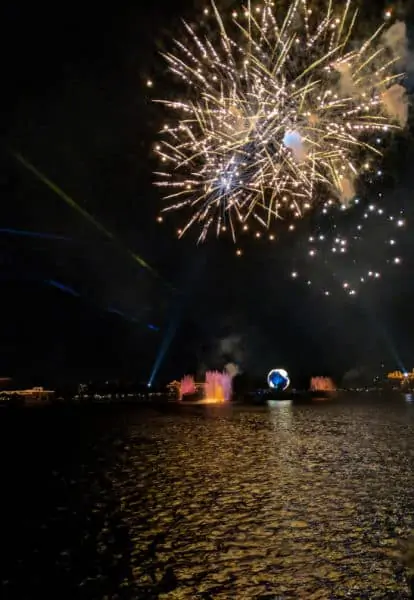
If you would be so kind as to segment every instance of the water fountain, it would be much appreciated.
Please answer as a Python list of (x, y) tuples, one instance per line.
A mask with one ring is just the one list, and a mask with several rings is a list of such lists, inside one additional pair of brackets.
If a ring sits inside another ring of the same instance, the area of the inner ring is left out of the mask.
[(232, 391), (232, 376), (229, 372), (207, 371), (206, 374), (204, 389), (204, 402), (213, 403), (220, 403), (227, 402), (231, 399)]
[(176, 381), (169, 384), (169, 390), (176, 391), (179, 401), (190, 402), (195, 402), (206, 404), (216, 404), (229, 402), (232, 395), (232, 382), (235, 371), (230, 371), (226, 368), (223, 372), (217, 371), (207, 371), (205, 377), (205, 383), (196, 383), (193, 376), (187, 375), (182, 378), (180, 382)]
[(330, 377), (324, 377), (318, 376), (316, 377), (312, 377), (310, 381), (310, 390), (320, 392), (320, 391), (325, 392), (332, 392), (336, 390), (335, 385), (333, 381)]
[(182, 397), (185, 396), (191, 395), (196, 393), (196, 387), (194, 379), (194, 377), (189, 375), (187, 375), (182, 378), (180, 383), (179, 386), (179, 399), (180, 401), (184, 398)]

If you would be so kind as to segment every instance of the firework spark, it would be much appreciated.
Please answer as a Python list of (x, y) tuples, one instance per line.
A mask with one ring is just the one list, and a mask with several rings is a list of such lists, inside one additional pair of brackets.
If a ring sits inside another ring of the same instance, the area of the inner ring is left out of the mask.
[[(376, 200), (368, 204), (361, 202), (359, 198), (355, 199), (351, 216), (346, 210), (340, 219), (338, 214), (335, 218), (326, 209), (306, 241), (298, 239), (300, 251), (294, 253), (291, 277), (296, 283), (301, 283), (321, 292), (326, 296), (338, 296), (338, 291), (352, 297), (357, 296), (362, 288), (381, 281), (384, 267), (388, 275), (390, 268), (398, 268), (404, 264), (403, 249), (405, 245), (404, 238), (408, 235), (406, 213), (402, 204), (397, 208), (398, 202), (396, 198), (388, 197), (388, 203), (393, 210), (387, 209), (384, 205), (382, 192), (378, 192)], [(395, 195), (400, 196), (402, 190), (396, 190)], [(376, 175), (381, 179), (381, 171)]]
[(396, 64), (401, 60), (395, 53), (395, 30), (380, 28), (367, 40), (356, 47), (353, 33), (358, 14), (351, 9), (350, 0), (339, 13), (332, 0), (328, 0), (325, 12), (313, 11), (307, 0), (293, 0), (281, 19), (272, 1), (267, 0), (259, 6), (248, 5), (239, 12), (233, 12), (227, 22), (213, 2), (210, 12), (214, 28), (202, 24), (196, 28), (184, 23), (188, 41), (175, 41), (176, 52), (164, 55), (170, 71), (184, 83), (185, 90), (181, 99), (159, 100), (173, 112), (171, 124), (164, 127), (162, 139), (155, 149), (164, 167), (158, 172), (156, 184), (165, 190), (166, 210), (186, 210), (187, 220), (178, 235), (182, 235), (193, 225), (199, 226), (199, 241), (204, 241), (211, 229), (218, 235), (229, 227), (234, 241), (238, 227), (245, 228), (246, 221), (253, 218), (266, 228), (275, 219), (284, 220), (291, 228), (293, 219), (300, 218), (315, 207), (328, 201), (347, 204), (355, 196), (355, 183), (368, 156), (380, 156), (381, 152), (372, 142), (372, 136), (381, 136), (404, 126), (407, 119), (407, 101)]

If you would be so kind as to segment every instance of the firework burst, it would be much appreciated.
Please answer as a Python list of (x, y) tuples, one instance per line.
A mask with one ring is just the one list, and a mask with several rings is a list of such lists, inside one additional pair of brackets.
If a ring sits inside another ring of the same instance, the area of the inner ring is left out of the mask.
[(198, 225), (200, 242), (213, 230), (218, 235), (228, 227), (235, 241), (238, 227), (246, 228), (246, 221), (253, 218), (266, 228), (276, 218), (292, 226), (292, 220), (299, 218), (320, 204), (349, 203), (355, 195), (354, 185), (369, 155), (371, 161), (382, 153), (371, 140), (402, 127), (407, 119), (407, 106), (404, 88), (400, 84), (401, 75), (396, 72), (397, 58), (382, 26), (356, 48), (353, 31), (357, 18), (348, 1), (340, 11), (328, 0), (325, 12), (313, 11), (306, 0), (293, 0), (281, 19), (272, 1), (266, 1), (259, 6), (249, 4), (226, 21), (214, 4), (204, 12), (212, 19), (213, 27), (184, 25), (188, 41), (175, 41), (176, 52), (165, 55), (170, 71), (184, 83), (185, 90), (181, 99), (159, 101), (172, 111), (172, 120), (162, 131), (162, 139), (155, 147), (164, 169), (157, 172), (157, 183), (165, 192), (166, 210), (183, 210), (186, 220), (178, 235), (183, 235), (191, 226)]

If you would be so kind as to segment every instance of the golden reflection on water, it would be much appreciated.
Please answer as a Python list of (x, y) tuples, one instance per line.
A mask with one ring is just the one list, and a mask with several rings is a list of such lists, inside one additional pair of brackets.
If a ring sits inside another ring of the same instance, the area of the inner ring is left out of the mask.
[[(390, 407), (325, 405), (300, 407), (280, 402), (276, 405), (255, 409), (207, 406), (154, 417), (130, 425), (130, 459), (117, 469), (114, 485), (124, 505), (124, 519), (135, 549), (132, 556), (133, 588), (137, 595), (159, 592), (159, 598), (190, 600), (205, 597), (221, 600), (279, 597), (285, 599), (384, 598), (386, 594), (400, 594), (394, 598), (407, 598), (407, 584), (399, 575), (398, 540), (409, 534), (413, 525), (414, 451), (414, 414), (407, 415), (406, 404), (391, 415)], [(160, 585), (171, 570), (174, 575), (169, 591), (162, 592)], [(152, 443), (133, 443), (145, 433)]]

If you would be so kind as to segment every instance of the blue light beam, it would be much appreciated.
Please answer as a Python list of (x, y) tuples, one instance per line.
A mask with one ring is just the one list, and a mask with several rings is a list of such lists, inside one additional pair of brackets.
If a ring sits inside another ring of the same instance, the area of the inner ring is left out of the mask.
[(45, 280), (45, 283), (48, 285), (56, 288), (75, 297), (80, 297), (80, 294), (71, 288), (57, 281), (53, 280)]
[(56, 240), (65, 241), (73, 241), (72, 239), (64, 236), (49, 233), (37, 232), (33, 231), (19, 230), (8, 228), (0, 228), (0, 234), (17, 235), (17, 236), (37, 238), (44, 239)]

